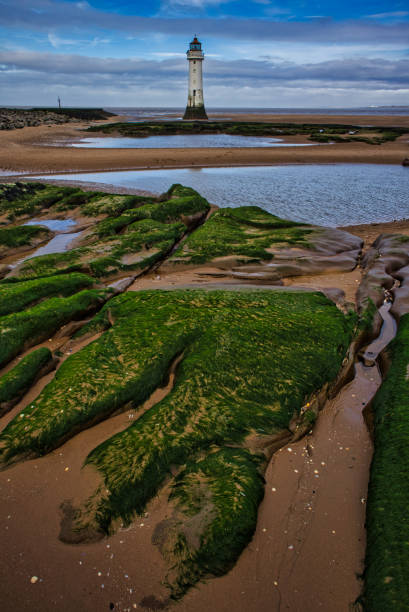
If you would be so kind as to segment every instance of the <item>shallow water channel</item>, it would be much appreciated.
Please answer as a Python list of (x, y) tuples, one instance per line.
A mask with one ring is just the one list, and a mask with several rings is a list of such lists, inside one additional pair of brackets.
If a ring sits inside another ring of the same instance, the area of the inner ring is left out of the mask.
[(351, 164), (321, 164), (295, 165), (212, 168), (198, 168), (100, 172), (73, 174), (47, 175), (35, 177), (45, 180), (59, 179), (90, 182), (106, 184), (128, 188), (163, 193), (174, 183), (180, 183), (194, 188), (210, 202), (222, 207), (235, 207), (247, 205), (257, 205), (280, 217), (313, 224), (333, 226), (378, 222), (409, 217), (409, 169), (397, 165)]

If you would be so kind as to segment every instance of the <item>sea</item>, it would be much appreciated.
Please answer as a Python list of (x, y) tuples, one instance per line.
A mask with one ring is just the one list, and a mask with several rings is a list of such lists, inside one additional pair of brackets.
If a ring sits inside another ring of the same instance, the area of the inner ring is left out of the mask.
[[(403, 116), (409, 116), (409, 106), (375, 106), (361, 107), (339, 108), (270, 108), (254, 108), (210, 107), (206, 106), (207, 112), (233, 116), (237, 114), (252, 114), (303, 115), (307, 114), (314, 115), (359, 115), (380, 116), (384, 115)], [(148, 107), (104, 107), (104, 109), (115, 114), (127, 116), (130, 120), (139, 121), (154, 117), (160, 120), (173, 120), (182, 118), (185, 108), (171, 107), (152, 108)]]

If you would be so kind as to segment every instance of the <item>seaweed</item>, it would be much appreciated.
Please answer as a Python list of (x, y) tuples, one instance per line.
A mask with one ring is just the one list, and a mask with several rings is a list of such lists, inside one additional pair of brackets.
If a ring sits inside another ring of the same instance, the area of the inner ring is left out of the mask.
[(304, 224), (281, 219), (256, 206), (246, 206), (238, 208), (225, 208), (215, 211), (206, 222), (187, 238), (170, 259), (170, 263), (201, 264), (208, 262), (218, 257), (233, 255), (266, 261), (273, 259), (273, 254), (266, 250), (273, 246), (281, 247), (292, 245), (311, 249), (308, 237), (314, 229)]
[(401, 318), (396, 338), (387, 349), (391, 359), (391, 365), (385, 379), (375, 397), (372, 406), (374, 418), (374, 454), (370, 474), (367, 510), (367, 544), (364, 594), (363, 599), (365, 609), (371, 612), (382, 612), (386, 610), (403, 611), (409, 609), (409, 591), (407, 578), (409, 574), (409, 477), (408, 473), (409, 457), (409, 381), (408, 377), (409, 359), (409, 313)]
[(85, 244), (62, 253), (54, 253), (30, 258), (15, 269), (12, 278), (8, 278), (7, 282), (21, 279), (26, 280), (75, 272), (82, 272), (98, 278), (106, 278), (124, 271), (141, 271), (151, 266), (165, 257), (183, 236), (187, 229), (204, 219), (210, 207), (207, 201), (192, 189), (174, 184), (167, 193), (159, 199), (139, 196), (126, 196), (82, 191), (76, 188), (66, 188), (40, 185), (41, 189), (37, 186), (30, 191), (11, 188), (10, 202), (12, 207), (16, 205), (15, 196), (21, 201), (27, 196), (32, 213), (46, 205), (55, 207), (56, 212), (80, 207), (82, 214), (99, 216), (103, 214), (110, 215), (97, 223), (94, 232), (85, 238)]
[(96, 282), (91, 278), (82, 274), (74, 273), (63, 276), (52, 276), (29, 281), (24, 281), (12, 283), (8, 283), (4, 281), (0, 283), (0, 317), (9, 314), (20, 311), (48, 297), (57, 296), (66, 297), (73, 294), (82, 289), (89, 288)]
[(24, 394), (31, 386), (44, 367), (52, 361), (52, 353), (48, 348), (42, 347), (32, 352), (26, 356), (8, 372), (0, 378), (0, 416), (6, 413)]
[(285, 429), (308, 395), (335, 376), (351, 337), (351, 321), (321, 294), (316, 293), (196, 291), (144, 291), (124, 294), (111, 300), (82, 332), (89, 333), (106, 330), (102, 336), (65, 361), (55, 377), (33, 404), (28, 413), (30, 418), (23, 428), (17, 418), (1, 434), (3, 462), (25, 453), (43, 454), (74, 433), (76, 429), (103, 418), (130, 402), (138, 407), (166, 377), (170, 365), (177, 355), (184, 354), (173, 392), (129, 428), (93, 451), (87, 460), (100, 469), (112, 494), (102, 502), (98, 515), (101, 526), (108, 531), (113, 520), (120, 515), (126, 522), (144, 508), (169, 471), (171, 464), (180, 464), (213, 444), (242, 444), (251, 431), (261, 428), (270, 435)]
[(91, 313), (101, 306), (111, 294), (110, 290), (91, 290), (81, 291), (69, 297), (63, 298), (53, 297), (23, 311), (9, 314), (0, 318), (0, 366), (3, 366), (22, 351), (49, 338), (65, 324), (74, 319), (84, 317), (87, 313)]
[(47, 239), (51, 233), (47, 228), (32, 225), (30, 226), (23, 226), (0, 228), (0, 245), (9, 248), (18, 248), (22, 246), (28, 246), (32, 244), (35, 239)]

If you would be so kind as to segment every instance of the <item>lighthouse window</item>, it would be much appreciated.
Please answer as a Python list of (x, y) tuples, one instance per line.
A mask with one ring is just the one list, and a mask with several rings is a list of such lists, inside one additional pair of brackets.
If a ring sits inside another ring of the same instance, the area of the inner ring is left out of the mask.
[(194, 88), (193, 92), (193, 96), (197, 95), (196, 94), (196, 90)]
[(193, 64), (196, 64), (196, 61), (194, 59)]

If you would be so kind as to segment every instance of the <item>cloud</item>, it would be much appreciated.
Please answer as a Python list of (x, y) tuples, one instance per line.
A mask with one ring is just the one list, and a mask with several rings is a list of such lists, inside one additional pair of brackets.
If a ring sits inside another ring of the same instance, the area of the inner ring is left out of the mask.
[(387, 12), (375, 14), (368, 15), (369, 18), (374, 19), (380, 19), (397, 18), (401, 18), (406, 17), (409, 15), (409, 11), (396, 11), (392, 12)]
[(201, 37), (224, 37), (222, 39), (268, 41), (283, 41), (304, 42), (312, 44), (323, 42), (346, 44), (355, 42), (384, 44), (391, 43), (401, 43), (406, 46), (409, 35), (409, 23), (378, 23), (376, 19), (335, 21), (331, 19), (313, 19), (309, 21), (278, 21), (266, 19), (220, 18), (191, 18), (141, 17), (97, 10), (82, 1), (80, 8), (77, 3), (59, 3), (52, 0), (2, 0), (0, 4), (0, 23), (3, 27), (50, 32), (66, 31), (79, 33), (98, 30), (127, 33), (134, 35), (147, 34), (185, 35), (197, 31)]
[(230, 2), (235, 0), (165, 0), (162, 4), (163, 7), (178, 7), (180, 6), (188, 8), (204, 8), (208, 6), (212, 6)]
[[(207, 84), (223, 84), (232, 88), (245, 86), (258, 88), (286, 82), (287, 87), (298, 86), (303, 82), (317, 86), (342, 84), (342, 87), (353, 89), (358, 84), (381, 85), (388, 88), (409, 88), (409, 59), (395, 60), (358, 58), (299, 64), (287, 61), (249, 60), (224, 61), (216, 58), (207, 58), (205, 65), (205, 79)], [(106, 80), (114, 81), (118, 90), (129, 84), (145, 86), (151, 84), (157, 88), (173, 86), (174, 82), (185, 83), (187, 76), (186, 59), (177, 55), (158, 60), (134, 58), (124, 59), (91, 57), (72, 54), (0, 50), (0, 71), (3, 75), (20, 72), (39, 83), (50, 78), (64, 82), (71, 76), (75, 82), (84, 77), (94, 83)]]

